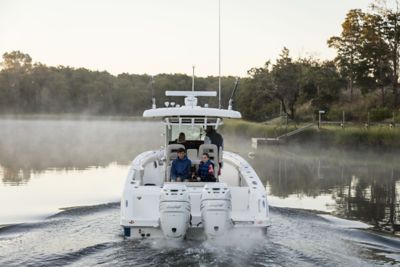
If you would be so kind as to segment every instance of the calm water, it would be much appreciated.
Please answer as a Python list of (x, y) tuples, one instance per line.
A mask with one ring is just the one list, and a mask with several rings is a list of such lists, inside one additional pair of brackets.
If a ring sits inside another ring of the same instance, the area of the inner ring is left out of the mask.
[(319, 145), (314, 147), (297, 146), (259, 149), (251, 159), (246, 156), (251, 150), (249, 139), (236, 136), (225, 136), (226, 149), (240, 153), (252, 163), (268, 189), (271, 208), (272, 226), (265, 237), (257, 232), (244, 234), (249, 238), (234, 237), (217, 243), (207, 242), (186, 242), (179, 244), (169, 244), (156, 240), (129, 241), (123, 239), (119, 225), (119, 206), (118, 202), (129, 163), (139, 152), (162, 146), (161, 125), (153, 122), (50, 120), (4, 120), (0, 121), (0, 225), (9, 225), (0, 229), (0, 266), (90, 266), (94, 265), (111, 266), (246, 266), (353, 266), (400, 265), (400, 239), (392, 234), (400, 223), (400, 168), (398, 153), (384, 153), (344, 151)]

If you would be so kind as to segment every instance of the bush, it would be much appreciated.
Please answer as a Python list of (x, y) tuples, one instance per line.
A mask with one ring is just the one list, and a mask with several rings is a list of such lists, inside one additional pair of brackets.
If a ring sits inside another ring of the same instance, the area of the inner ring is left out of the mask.
[(326, 118), (330, 121), (342, 121), (343, 112), (344, 111), (339, 109), (333, 108), (327, 113)]
[(400, 123), (400, 111), (399, 109), (396, 113), (395, 111), (395, 122), (398, 126)]
[(370, 111), (370, 120), (374, 122), (378, 122), (392, 117), (392, 112), (389, 108), (385, 107), (381, 107), (383, 108), (372, 108)]

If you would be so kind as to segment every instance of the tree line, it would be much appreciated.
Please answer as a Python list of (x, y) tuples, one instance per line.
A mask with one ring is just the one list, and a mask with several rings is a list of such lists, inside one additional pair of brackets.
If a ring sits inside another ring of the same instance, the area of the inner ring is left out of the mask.
[(332, 60), (322, 61), (312, 57), (294, 59), (289, 55), (289, 51), (285, 47), (274, 65), (268, 60), (263, 67), (250, 69), (246, 89), (241, 91), (240, 105), (246, 117), (256, 120), (264, 120), (274, 114), (284, 113), (291, 119), (306, 118), (305, 114), (315, 114), (320, 110), (330, 111), (331, 119), (339, 119), (339, 110), (346, 111), (351, 119), (360, 119), (360, 115), (372, 111), (378, 121), (392, 116), (392, 112), (398, 112), (400, 99), (398, 90), (399, 70), (400, 14), (398, 7), (398, 0), (391, 3), (396, 8), (389, 8), (389, 1), (375, 1), (367, 13), (359, 9), (353, 9), (348, 12), (342, 26), (341, 36), (334, 36), (327, 40), (327, 45), (337, 51), (336, 57)]
[[(235, 108), (241, 111), (246, 119), (262, 121), (284, 113), (291, 119), (304, 119), (322, 109), (336, 115), (339, 109), (352, 113), (354, 118), (357, 111), (376, 111), (381, 119), (389, 117), (393, 111), (398, 111), (400, 99), (398, 88), (399, 71), (400, 13), (397, 8), (389, 8), (386, 1), (375, 1), (368, 13), (358, 9), (350, 10), (346, 16), (340, 36), (334, 36), (328, 39), (326, 44), (337, 52), (336, 57), (332, 60), (323, 61), (310, 57), (294, 59), (287, 48), (283, 49), (278, 59), (273, 64), (270, 59), (263, 66), (250, 69), (247, 77), (241, 79), (238, 93), (235, 97)], [(104, 71), (91, 71), (84, 68), (76, 68), (61, 66), (53, 67), (38, 63), (34, 63), (29, 55), (19, 51), (4, 53), (0, 73), (0, 113), (79, 113), (117, 115), (138, 115), (151, 106), (151, 96), (155, 96), (158, 107), (166, 101), (182, 102), (182, 100), (165, 97), (164, 92), (168, 90), (191, 90), (191, 77), (183, 74), (138, 75), (125, 73), (114, 75)], [(210, 76), (195, 78), (195, 90), (218, 90), (218, 77)], [(222, 106), (226, 108), (230, 94), (234, 85), (235, 77), (227, 76), (222, 78)], [(207, 103), (211, 106), (217, 106), (217, 99), (205, 99), (200, 99), (201, 104)]]
[[(183, 74), (161, 74), (154, 76), (123, 73), (116, 76), (104, 71), (93, 71), (83, 68), (74, 68), (62, 66), (51, 67), (38, 63), (33, 63), (30, 56), (19, 51), (14, 51), (3, 55), (2, 68), (0, 72), (0, 112), (16, 114), (33, 113), (81, 113), (105, 115), (139, 115), (151, 106), (151, 101), (153, 94), (158, 106), (163, 106), (165, 101), (174, 101), (178, 103), (183, 100), (165, 97), (165, 90), (191, 90), (192, 78)], [(195, 86), (196, 90), (216, 90), (218, 86), (218, 78), (210, 76), (205, 78), (196, 78)], [(223, 103), (228, 103), (228, 92), (234, 85), (235, 77), (223, 77), (222, 81), (223, 93)], [(218, 105), (215, 99), (210, 100), (202, 99), (203, 103), (208, 100), (210, 105)]]

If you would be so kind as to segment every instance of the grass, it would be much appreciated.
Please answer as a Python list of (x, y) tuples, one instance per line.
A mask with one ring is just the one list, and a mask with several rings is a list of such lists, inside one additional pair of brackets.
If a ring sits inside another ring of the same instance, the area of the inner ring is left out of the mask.
[[(322, 142), (327, 145), (346, 147), (351, 147), (360, 148), (364, 147), (389, 149), (400, 149), (400, 126), (391, 128), (387, 125), (378, 125), (367, 128), (363, 125), (357, 125), (348, 125), (344, 128), (334, 125), (323, 125), (320, 130), (316, 126), (307, 129), (300, 134), (293, 137), (288, 140), (289, 142), (306, 143), (311, 143)], [(289, 125), (286, 130), (286, 126), (279, 124), (267, 124), (244, 121), (245, 120), (225, 120), (225, 123), (221, 130), (225, 134), (231, 133), (235, 135), (239, 135), (247, 137), (276, 137), (282, 134), (296, 129), (305, 125)]]
[(290, 125), (286, 128), (285, 126), (278, 123), (269, 124), (252, 122), (243, 120), (224, 120), (224, 124), (221, 129), (222, 132), (226, 134), (232, 133), (232, 134), (241, 136), (250, 137), (276, 137), (290, 131), (293, 131), (299, 127), (295, 125)]
[(387, 126), (375, 126), (367, 128), (358, 126), (352, 126), (343, 129), (339, 128), (330, 127), (324, 128), (324, 134), (333, 137), (333, 143), (338, 145), (347, 146), (355, 146), (366, 145), (371, 147), (382, 148), (390, 147), (393, 148), (400, 148), (400, 128), (391, 128)]

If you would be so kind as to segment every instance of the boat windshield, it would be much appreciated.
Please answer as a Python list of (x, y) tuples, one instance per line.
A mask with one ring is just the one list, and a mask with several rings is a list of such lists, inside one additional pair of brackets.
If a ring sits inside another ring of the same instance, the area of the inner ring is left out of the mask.
[(205, 131), (202, 126), (197, 125), (191, 126), (193, 125), (185, 125), (181, 124), (183, 125), (171, 125), (169, 129), (167, 127), (168, 135), (168, 141), (174, 141), (178, 139), (180, 133), (184, 133), (185, 135), (185, 139), (188, 140), (204, 140), (205, 136)]

